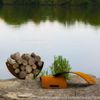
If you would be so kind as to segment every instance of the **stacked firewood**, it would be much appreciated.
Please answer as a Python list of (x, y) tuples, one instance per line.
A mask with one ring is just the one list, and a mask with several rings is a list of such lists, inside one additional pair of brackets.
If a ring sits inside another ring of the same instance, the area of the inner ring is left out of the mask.
[(22, 54), (22, 55), (18, 52), (13, 54), (9, 57), (11, 58), (8, 58), (6, 64), (10, 72), (15, 76), (20, 79), (31, 79), (36, 77), (40, 72), (43, 66), (43, 61), (41, 61), (41, 57), (37, 55), (34, 53), (29, 54), (27, 53)]

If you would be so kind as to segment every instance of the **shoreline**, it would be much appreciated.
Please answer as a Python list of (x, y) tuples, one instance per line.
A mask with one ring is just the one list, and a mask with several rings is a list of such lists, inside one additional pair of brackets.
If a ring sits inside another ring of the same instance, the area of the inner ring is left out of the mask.
[[(0, 100), (29, 100), (44, 100), (51, 99), (49, 100), (53, 99), (52, 100), (56, 99), (57, 100), (61, 99), (63, 100), (67, 100), (68, 97), (73, 97), (75, 98), (73, 99), (78, 100), (74, 97), (82, 97), (87, 100), (85, 97), (87, 97), (91, 99), (95, 98), (99, 98), (99, 99), (95, 99), (93, 100), (98, 100), (100, 99), (100, 82), (100, 78), (95, 78), (97, 82), (97, 84), (95, 85), (89, 85), (91, 86), (85, 85), (87, 83), (79, 77), (78, 76), (74, 76), (70, 81), (66, 81), (68, 82), (68, 88), (64, 89), (42, 89), (41, 86), (40, 82), (37, 78), (37, 80), (21, 80), (14, 78), (16, 79), (4, 80), (0, 80)], [(78, 99), (79, 100), (82, 100), (80, 99), (82, 98)]]

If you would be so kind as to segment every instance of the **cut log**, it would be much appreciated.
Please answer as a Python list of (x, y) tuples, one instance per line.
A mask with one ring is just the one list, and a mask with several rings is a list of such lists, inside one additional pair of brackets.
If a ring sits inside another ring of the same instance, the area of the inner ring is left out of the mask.
[(22, 58), (28, 61), (30, 59), (30, 55), (28, 54), (24, 54), (23, 53)]
[(31, 57), (35, 58), (36, 54), (35, 53), (31, 53)]
[(14, 63), (13, 66), (14, 69), (16, 69), (20, 66), (19, 65), (18, 63)]
[(20, 72), (21, 71), (17, 68), (15, 71), (16, 74), (19, 74)]
[(8, 63), (12, 65), (15, 63), (15, 60), (14, 60), (10, 58), (7, 59), (7, 63)]
[(16, 61), (18, 64), (22, 64), (23, 63), (23, 59), (22, 58), (18, 58), (20, 59), (16, 59), (18, 60)]
[(24, 65), (21, 65), (20, 67), (21, 71), (25, 71), (26, 69)]
[(35, 59), (31, 57), (28, 62), (31, 67), (32, 64), (32, 67), (35, 63)]
[(33, 78), (33, 73), (29, 73), (31, 74), (26, 74), (28, 75), (24, 78), (27, 80), (32, 80)]
[(40, 56), (35, 56), (35, 61), (38, 62), (42, 59), (41, 58)]
[(22, 64), (26, 66), (27, 64), (28, 66), (28, 62), (27, 61), (23, 59)]
[(26, 72), (25, 71), (21, 71), (19, 74), (19, 78), (24, 79), (26, 76)]
[(12, 60), (13, 59), (17, 61), (20, 57), (20, 53), (18, 52), (17, 52), (11, 55)]
[(28, 65), (26, 67), (26, 71), (27, 73), (31, 73), (32, 71), (32, 67)]

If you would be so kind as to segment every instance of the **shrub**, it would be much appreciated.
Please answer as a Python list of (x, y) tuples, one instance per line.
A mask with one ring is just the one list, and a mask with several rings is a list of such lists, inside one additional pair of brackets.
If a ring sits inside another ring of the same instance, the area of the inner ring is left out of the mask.
[[(61, 57), (63, 56), (57, 56), (59, 57), (54, 57), (54, 61), (52, 65), (51, 67), (50, 65), (50, 69), (51, 75), (54, 75), (59, 73), (66, 72), (64, 71), (68, 72), (72, 69), (71, 68), (68, 61), (67, 62), (66, 58)], [(49, 72), (48, 70), (43, 70), (40, 74), (40, 76), (44, 76), (49, 75), (48, 71)], [(64, 74), (63, 76), (68, 79), (70, 78), (70, 75), (68, 74)]]
[[(67, 59), (62, 57), (63, 56), (57, 56), (59, 57), (54, 57), (54, 61), (51, 67), (50, 66), (51, 72), (53, 75), (59, 73), (66, 72), (64, 71), (68, 72), (72, 69), (71, 68), (69, 64), (69, 61), (65, 60)], [(66, 78), (69, 78), (70, 77), (69, 74), (62, 75)]]

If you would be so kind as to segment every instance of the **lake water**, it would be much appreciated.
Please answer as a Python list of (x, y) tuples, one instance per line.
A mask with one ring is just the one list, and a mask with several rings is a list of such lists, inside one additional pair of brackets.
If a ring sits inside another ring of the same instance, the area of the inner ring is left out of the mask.
[(0, 79), (6, 79), (11, 78), (13, 77), (8, 70), (5, 64), (6, 60), (9, 56), (11, 54), (18, 51), (22, 53), (26, 52), (28, 53), (35, 52), (35, 53), (40, 55), (45, 63), (44, 65), (44, 69), (46, 69), (52, 64), (54, 56), (61, 55), (67, 58), (68, 59), (73, 71), (81, 71), (86, 73), (95, 75), (100, 78), (100, 9), (98, 8), (80, 8), (69, 8), (39, 7), (9, 7), (1, 7), (0, 10)]

